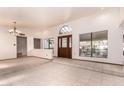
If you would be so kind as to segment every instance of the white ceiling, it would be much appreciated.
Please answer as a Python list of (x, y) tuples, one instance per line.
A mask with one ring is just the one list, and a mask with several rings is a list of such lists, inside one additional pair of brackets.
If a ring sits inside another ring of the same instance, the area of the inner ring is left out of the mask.
[(11, 27), (12, 23), (12, 22), (16, 21), (17, 23), (18, 28), (22, 28), (29, 29), (27, 28), (34, 29), (38, 29), (40, 31), (44, 29), (46, 29), (50, 27), (55, 26), (62, 23), (74, 20), (84, 16), (86, 16), (94, 14), (102, 10), (99, 8), (91, 8), (93, 7), (88, 8), (82, 7), (81, 9), (80, 7), (76, 8), (69, 8), (69, 7), (67, 8), (63, 7), (65, 8), (60, 7), (62, 8), (55, 7), (54, 9), (54, 7), (50, 8), (49, 6), (49, 8), (45, 7), (46, 8), (41, 7), (33, 8), (34, 7), (30, 8), (25, 7), (19, 8), (20, 7), (16, 8), (18, 7), (9, 8), (5, 7), (7, 8), (0, 8), (0, 25), (3, 26)]

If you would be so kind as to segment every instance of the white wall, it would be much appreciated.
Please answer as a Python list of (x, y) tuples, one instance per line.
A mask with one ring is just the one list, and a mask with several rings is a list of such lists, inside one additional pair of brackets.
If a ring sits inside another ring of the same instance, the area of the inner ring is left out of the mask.
[[(123, 49), (122, 42), (122, 32), (119, 28), (120, 20), (120, 12), (119, 8), (115, 8), (105, 11), (103, 11), (97, 14), (95, 14), (91, 16), (84, 17), (77, 20), (72, 21), (67, 23), (64, 23), (66, 24), (70, 26), (71, 26), (73, 31), (69, 34), (72, 34), (73, 40), (72, 57), (75, 59), (89, 60), (105, 62), (110, 63), (122, 64), (123, 63), (123, 59), (122, 50)], [(107, 59), (103, 58), (103, 59), (98, 58), (94, 58), (82, 57), (79, 56), (79, 34), (81, 34), (91, 32), (101, 31), (104, 30), (108, 30), (108, 49), (109, 47), (108, 53), (108, 57)], [(16, 43), (16, 37), (13, 36), (8, 33), (8, 29), (3, 27), (4, 28), (0, 28), (0, 60), (5, 59), (16, 58), (16, 46), (13, 46), (14, 43)], [(58, 50), (58, 43), (57, 45), (58, 39), (57, 39), (59, 35), (59, 33), (58, 35), (60, 29), (64, 24), (62, 24), (57, 26), (56, 26), (46, 30), (41, 33), (37, 33), (35, 37), (39, 37), (43, 39), (48, 38), (54, 37), (55, 41), (54, 40), (55, 45), (54, 50), (54, 56), (57, 56)], [(28, 43), (27, 41), (28, 47), (28, 54), (29, 56), (29, 51), (33, 49), (33, 37), (35, 36), (28, 36)]]
[(57, 49), (58, 46), (57, 41), (58, 43), (57, 39), (58, 35), (58, 31), (55, 30), (59, 28), (54, 27), (56, 28), (52, 27), (54, 28), (52, 28), (48, 30), (42, 31), (44, 32), (37, 33), (37, 35), (39, 38), (40, 36), (42, 40), (50, 38), (54, 38), (54, 51), (53, 49), (54, 53), (53, 56), (57, 56), (58, 51), (57, 53), (58, 50)]
[[(11, 35), (8, 31), (9, 28), (4, 27), (0, 27), (0, 60), (8, 59), (17, 58), (17, 50), (16, 45), (17, 47), (16, 42), (16, 36)], [(29, 53), (33, 48), (34, 50), (34, 46), (33, 39), (34, 37), (37, 38), (39, 37), (35, 35), (31, 35), (27, 34), (27, 55), (30, 56), (30, 53)], [(15, 43), (15, 47), (14, 45)]]
[[(122, 31), (120, 31), (119, 26), (119, 9), (114, 9), (112, 10), (108, 10), (103, 13), (92, 16), (91, 16), (84, 18), (81, 19), (76, 21), (71, 24), (73, 31), (73, 42), (75, 39), (75, 42), (73, 44), (73, 58), (78, 59), (90, 60), (97, 61), (106, 62), (111, 63), (122, 64), (123, 61), (122, 56)], [(106, 58), (94, 58), (80, 57), (79, 55), (79, 51), (76, 50), (79, 50), (79, 34), (91, 32), (101, 31), (103, 30), (108, 30), (108, 56), (107, 60)]]
[[(120, 9), (119, 8), (115, 8), (107, 10), (106, 10), (99, 12), (101, 13), (95, 14), (91, 16), (84, 17), (77, 20), (66, 23), (64, 23), (72, 27), (72, 37), (73, 39), (72, 58), (75, 59), (90, 60), (104, 62), (110, 63), (121, 64), (123, 63), (122, 46), (122, 32), (119, 28), (120, 20)], [(102, 58), (80, 57), (79, 54), (79, 34), (87, 33), (92, 32), (101, 31), (103, 30), (108, 30), (108, 58)], [(62, 24), (57, 26), (44, 31), (44, 33), (42, 32), (41, 34), (37, 33), (43, 38), (45, 38), (54, 37), (55, 41), (55, 45), (54, 50), (55, 54), (53, 55), (57, 56), (57, 48), (58, 46), (57, 41), (58, 43), (57, 38), (59, 35), (58, 33), (60, 29), (64, 24)]]
[(38, 38), (41, 39), (41, 50), (43, 46), (42, 41), (42, 40), (39, 36), (33, 35), (27, 35), (27, 56), (32, 56), (31, 51), (34, 50), (34, 38)]
[(13, 36), (9, 34), (8, 29), (4, 27), (0, 27), (0, 60), (7, 59), (16, 58), (16, 46), (13, 45), (16, 44), (16, 37)]
[(30, 50), (30, 56), (33, 56), (47, 59), (53, 59), (53, 53), (52, 49), (32, 49), (34, 50)]
[(34, 48), (33, 44), (34, 46), (33, 37), (30, 36), (30, 38), (28, 35), (27, 40), (27, 55), (30, 56), (31, 56), (30, 52), (33, 48), (34, 50)]

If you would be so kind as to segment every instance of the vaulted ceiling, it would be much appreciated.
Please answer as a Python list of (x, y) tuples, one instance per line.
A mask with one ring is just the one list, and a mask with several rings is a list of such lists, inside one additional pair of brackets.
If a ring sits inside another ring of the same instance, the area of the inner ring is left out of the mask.
[(12, 24), (12, 22), (16, 21), (17, 23), (18, 28), (23, 29), (21, 28), (26, 29), (37, 29), (37, 31), (38, 31), (49, 28), (50, 27), (55, 26), (62, 23), (74, 20), (79, 18), (82, 17), (94, 14), (102, 10), (101, 9), (101, 8), (96, 7), (98, 8), (93, 7), (95, 8), (89, 7), (91, 8), (81, 7), (73, 8), (69, 7), (65, 8), (64, 6), (64, 8), (60, 7), (36, 7), (38, 8), (34, 7), (8, 7), (4, 8), (0, 8), (0, 26), (6, 26), (10, 28)]

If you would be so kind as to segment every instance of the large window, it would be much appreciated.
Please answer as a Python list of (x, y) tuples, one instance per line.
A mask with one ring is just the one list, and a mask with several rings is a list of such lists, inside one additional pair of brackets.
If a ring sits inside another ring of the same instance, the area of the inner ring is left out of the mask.
[(80, 37), (80, 50), (79, 54), (80, 56), (89, 57), (105, 58), (107, 58), (108, 54), (108, 31), (99, 31), (101, 32), (96, 32), (92, 33), (82, 34), (78, 37)]
[(80, 56), (90, 57), (91, 55), (91, 34), (89, 33), (87, 34), (81, 34), (80, 37)]
[(44, 42), (44, 49), (53, 49), (54, 47), (54, 39), (52, 38), (47, 38), (49, 39), (45, 39)]
[(108, 42), (107, 31), (100, 31), (102, 32), (98, 32), (92, 33), (92, 56), (95, 57), (103, 58), (107, 58), (108, 50)]

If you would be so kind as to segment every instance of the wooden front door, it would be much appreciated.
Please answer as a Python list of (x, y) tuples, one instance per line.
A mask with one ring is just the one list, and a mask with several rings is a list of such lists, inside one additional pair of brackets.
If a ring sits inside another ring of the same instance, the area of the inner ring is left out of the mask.
[(62, 36), (58, 37), (58, 57), (68, 58), (72, 58), (72, 35), (67, 35), (69, 36)]

